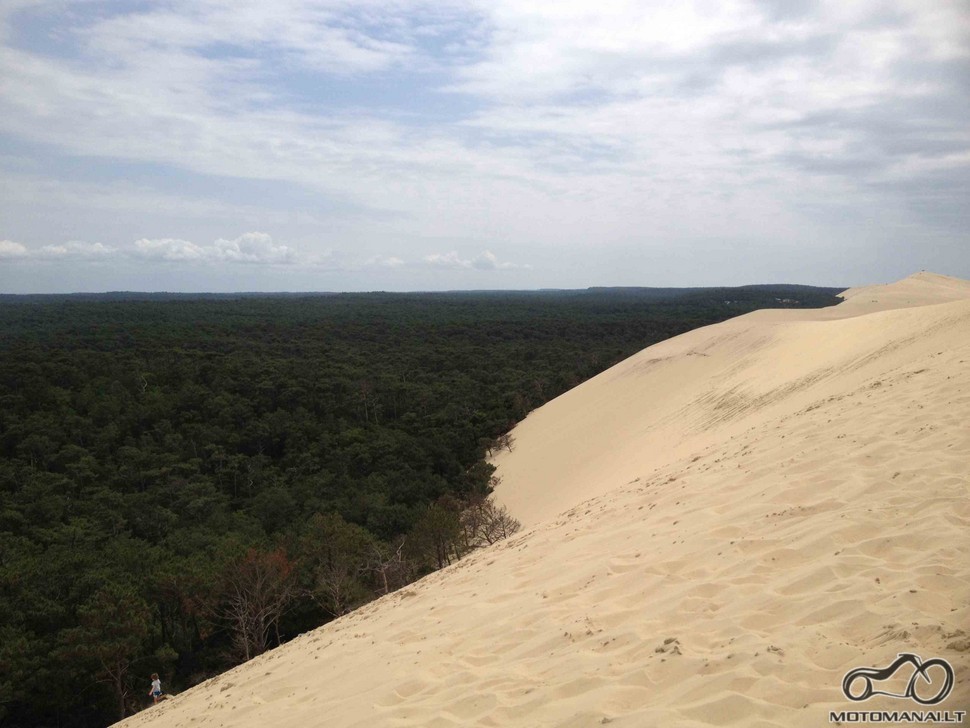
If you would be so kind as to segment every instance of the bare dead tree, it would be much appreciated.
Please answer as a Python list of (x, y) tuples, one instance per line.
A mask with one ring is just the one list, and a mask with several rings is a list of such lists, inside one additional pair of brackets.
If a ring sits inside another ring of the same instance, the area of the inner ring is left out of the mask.
[(375, 575), (377, 582), (377, 594), (383, 596), (403, 586), (411, 581), (413, 577), (413, 568), (404, 554), (406, 539), (402, 537), (395, 547), (376, 541), (372, 545), (368, 567)]
[(521, 529), (521, 523), (510, 514), (505, 506), (496, 505), (492, 497), (484, 496), (473, 499), (462, 512), (461, 517), (462, 528), (470, 549), (479, 548), (509, 537)]
[(506, 449), (510, 452), (512, 452), (514, 443), (514, 439), (510, 433), (504, 433), (496, 438), (496, 447)]
[(278, 627), (278, 622), (297, 592), (293, 564), (281, 548), (265, 554), (251, 548), (244, 557), (233, 564), (226, 576), (225, 589), (225, 599), (219, 616), (231, 625), (235, 643), (247, 661), (267, 649), (271, 632)]
[(497, 506), (489, 499), (491, 507), (485, 522), (485, 526), (481, 533), (482, 538), (489, 544), (511, 537), (522, 528), (521, 523), (510, 514), (506, 506)]

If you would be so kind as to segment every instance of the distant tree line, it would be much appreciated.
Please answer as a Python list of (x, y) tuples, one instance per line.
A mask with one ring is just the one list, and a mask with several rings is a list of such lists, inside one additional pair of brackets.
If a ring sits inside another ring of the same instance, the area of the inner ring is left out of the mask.
[(516, 520), (488, 497), (496, 481), (486, 456), (513, 444), (507, 432), (532, 409), (640, 349), (667, 337), (788, 298), (800, 306), (828, 305), (837, 301), (824, 289), (735, 289), (718, 291), (642, 295), (614, 290), (520, 294), (363, 294), (269, 297), (110, 296), (1, 298), (0, 303), (0, 726), (100, 727), (144, 706), (151, 672), (161, 672), (168, 689), (181, 690), (515, 532)]

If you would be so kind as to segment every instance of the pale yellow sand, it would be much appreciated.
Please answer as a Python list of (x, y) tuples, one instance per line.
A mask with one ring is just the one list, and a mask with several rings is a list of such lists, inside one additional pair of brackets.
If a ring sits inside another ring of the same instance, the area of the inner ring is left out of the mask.
[(970, 282), (922, 273), (892, 285), (849, 290), (843, 305), (820, 311), (763, 311), (693, 332), (648, 349), (532, 413), (514, 432), (514, 451), (495, 458), (503, 481), (497, 496), (528, 526), (521, 534), (130, 719), (124, 726), (594, 726), (828, 726), (828, 710), (920, 710), (915, 702), (885, 698), (850, 704), (840, 693), (843, 674), (855, 666), (883, 667), (904, 651), (948, 659), (958, 679), (942, 710), (970, 709), (970, 627)]

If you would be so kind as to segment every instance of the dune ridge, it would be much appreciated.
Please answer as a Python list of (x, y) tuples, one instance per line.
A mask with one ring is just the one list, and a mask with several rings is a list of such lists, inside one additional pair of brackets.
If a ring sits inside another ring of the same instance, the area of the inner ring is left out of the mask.
[(922, 272), (892, 285), (849, 289), (841, 305), (823, 310), (760, 311), (652, 346), (532, 413), (513, 433), (515, 447), (494, 460), (503, 481), (496, 494), (527, 526), (523, 532), (121, 723), (125, 726), (594, 726), (816, 726), (828, 723), (828, 710), (910, 710), (923, 708), (912, 701), (882, 697), (852, 704), (840, 693), (843, 674), (854, 666), (886, 666), (900, 651), (947, 659), (957, 679), (941, 710), (970, 709), (970, 408), (970, 282)]

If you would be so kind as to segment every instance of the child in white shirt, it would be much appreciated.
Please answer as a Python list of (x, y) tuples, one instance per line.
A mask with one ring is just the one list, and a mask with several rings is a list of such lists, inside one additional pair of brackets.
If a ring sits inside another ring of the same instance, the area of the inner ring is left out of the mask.
[(148, 695), (153, 698), (154, 704), (158, 704), (159, 700), (167, 699), (168, 696), (162, 692), (160, 679), (158, 673), (153, 673), (151, 676), (152, 682), (151, 689)]

